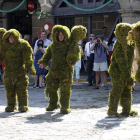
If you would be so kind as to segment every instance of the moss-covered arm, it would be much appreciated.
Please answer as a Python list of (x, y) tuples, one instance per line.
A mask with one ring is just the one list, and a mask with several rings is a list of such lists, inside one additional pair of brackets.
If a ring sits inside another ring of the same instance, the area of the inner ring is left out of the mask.
[(22, 40), (22, 44), (21, 49), (22, 53), (23, 61), (25, 65), (25, 67), (29, 73), (30, 72), (32, 75), (33, 76), (35, 76), (36, 72), (35, 67), (34, 69), (32, 54), (32, 52), (33, 54), (32, 49), (28, 42), (24, 40)]
[(78, 25), (80, 26), (74, 26), (71, 31), (70, 40), (69, 38), (70, 42), (70, 45), (68, 55), (66, 59), (68, 64), (71, 65), (75, 65), (76, 62), (81, 59), (80, 48), (79, 50), (78, 42), (84, 38), (86, 37), (87, 30), (84, 26)]
[(49, 45), (46, 50), (46, 52), (43, 56), (38, 62), (39, 64), (43, 63), (44, 67), (47, 68), (49, 62), (52, 56), (51, 55), (51, 46), (53, 45)]
[(1, 49), (0, 51), (0, 66), (2, 64), (4, 57), (2, 54)]

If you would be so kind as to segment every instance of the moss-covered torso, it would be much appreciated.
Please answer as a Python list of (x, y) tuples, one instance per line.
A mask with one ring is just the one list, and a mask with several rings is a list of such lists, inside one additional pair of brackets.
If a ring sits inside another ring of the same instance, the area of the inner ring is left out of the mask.
[(57, 42), (59, 43), (54, 43), (51, 47), (51, 54), (52, 54), (51, 58), (52, 60), (52, 64), (50, 69), (52, 70), (50, 71), (56, 72), (60, 72), (62, 74), (63, 72), (68, 70), (69, 68), (69, 72), (72, 66), (68, 65), (67, 61), (66, 60), (66, 56), (67, 58), (69, 48), (66, 44), (65, 42)]

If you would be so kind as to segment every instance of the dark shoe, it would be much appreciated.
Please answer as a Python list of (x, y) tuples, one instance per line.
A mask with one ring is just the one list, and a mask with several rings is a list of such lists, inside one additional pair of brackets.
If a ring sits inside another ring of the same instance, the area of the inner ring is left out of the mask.
[(105, 86), (105, 90), (108, 90), (108, 86)]
[(97, 87), (96, 85), (94, 89), (99, 89), (98, 85)]
[(77, 89), (80, 89), (79, 85), (78, 87), (77, 85)]
[(38, 86), (40, 87), (38, 88), (44, 88), (42, 87)]
[(89, 83), (88, 86), (92, 86), (92, 83)]

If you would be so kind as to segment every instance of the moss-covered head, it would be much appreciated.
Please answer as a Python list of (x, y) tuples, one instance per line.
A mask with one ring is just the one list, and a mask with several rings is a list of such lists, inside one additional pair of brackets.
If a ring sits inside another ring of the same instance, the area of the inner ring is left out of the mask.
[(64, 41), (66, 42), (68, 38), (69, 40), (70, 35), (70, 31), (68, 27), (60, 25), (55, 25), (52, 30), (52, 41), (55, 42), (59, 42), (59, 40), (58, 36), (60, 32), (64, 35)]
[(74, 26), (71, 30), (71, 37), (74, 39), (79, 40), (77, 41), (81, 40), (86, 37), (87, 30), (84, 26), (80, 25), (78, 26)]
[(13, 37), (15, 43), (19, 42), (20, 38), (20, 33), (15, 29), (12, 29), (8, 30), (8, 31), (4, 33), (3, 38), (2, 38), (4, 43), (8, 43), (9, 41), (9, 39), (8, 39), (10, 35)]
[(131, 39), (133, 41), (138, 41), (140, 38), (140, 21), (135, 24), (133, 24), (132, 29), (133, 30), (129, 33), (129, 37), (131, 35), (132, 36)]
[(121, 43), (127, 40), (128, 33), (131, 29), (132, 25), (127, 23), (119, 23), (119, 25), (118, 23), (114, 32), (119, 43)]

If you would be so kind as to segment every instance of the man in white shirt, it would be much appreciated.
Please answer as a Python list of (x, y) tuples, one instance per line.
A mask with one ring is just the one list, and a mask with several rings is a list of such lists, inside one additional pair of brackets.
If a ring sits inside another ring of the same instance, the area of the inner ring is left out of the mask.
[[(51, 42), (51, 41), (47, 39), (47, 35), (46, 31), (42, 31), (41, 34), (41, 38), (44, 42), (44, 46), (46, 49), (48, 45), (49, 46)], [(38, 47), (37, 46), (38, 39), (35, 44), (34, 49)]]
[(86, 43), (84, 53), (85, 51), (85, 54), (87, 58), (87, 66), (88, 78), (88, 82), (89, 84), (87, 85), (92, 86), (92, 76), (93, 70), (94, 56), (94, 50), (92, 51), (90, 51), (90, 49), (94, 43), (93, 41), (95, 40), (95, 35), (94, 34), (90, 34), (89, 39), (90, 37), (90, 41)]

